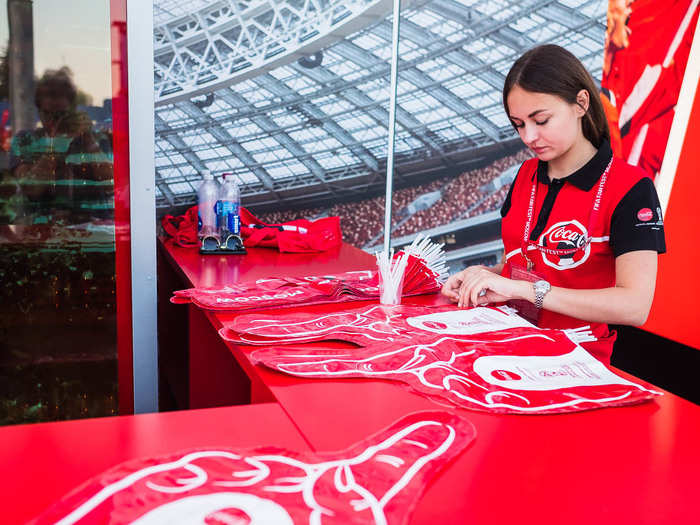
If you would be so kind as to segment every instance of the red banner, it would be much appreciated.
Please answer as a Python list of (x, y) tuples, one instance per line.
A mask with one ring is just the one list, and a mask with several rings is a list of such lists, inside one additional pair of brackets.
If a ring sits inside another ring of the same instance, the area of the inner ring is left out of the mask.
[(698, 19), (698, 0), (673, 0), (665, 2), (650, 0), (609, 0), (608, 15), (602, 84), (605, 106), (611, 128), (613, 150), (616, 155), (646, 170), (653, 179), (660, 172), (683, 80)]

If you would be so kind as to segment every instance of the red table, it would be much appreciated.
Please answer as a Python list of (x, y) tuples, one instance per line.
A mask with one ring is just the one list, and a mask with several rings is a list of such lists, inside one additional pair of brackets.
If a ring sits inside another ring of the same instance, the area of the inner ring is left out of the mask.
[(37, 515), (54, 502), (87, 480), (122, 462), (132, 459), (174, 453), (188, 448), (203, 447), (251, 448), (262, 444), (280, 446), (295, 451), (304, 452), (309, 450), (309, 445), (277, 404), (258, 404), (245, 406), (81, 420), (5, 427), (0, 429), (0, 508), (2, 512), (1, 524), (6, 525), (23, 523)]
[[(700, 466), (700, 407), (668, 393), (656, 401), (637, 406), (563, 415), (533, 416), (493, 415), (440, 406), (393, 383), (379, 380), (307, 380), (283, 375), (249, 363), (248, 349), (226, 344), (215, 331), (230, 315), (205, 313), (194, 307), (168, 305), (185, 320), (162, 327), (174, 343), (173, 348), (160, 346), (165, 360), (178, 341), (185, 349), (187, 395), (184, 400), (192, 407), (253, 401), (252, 405), (168, 413), (0, 428), (3, 523), (14, 523), (34, 515), (79, 483), (124, 460), (149, 455), (159, 455), (194, 446), (229, 446), (280, 445), (294, 450), (339, 451), (413, 411), (424, 409), (456, 410), (472, 421), (477, 429), (476, 442), (430, 484), (412, 516), (411, 524), (505, 524), (518, 523), (559, 524), (607, 523), (624, 524), (695, 523), (700, 512), (700, 501), (696, 496)], [(161, 244), (162, 264), (171, 264), (176, 273), (169, 277), (181, 287), (212, 285), (279, 274), (298, 276), (369, 268), (373, 258), (349, 246), (321, 255), (285, 256), (269, 250), (252, 250), (245, 258), (198, 257), (196, 253)], [(436, 297), (411, 298), (411, 302), (435, 302)], [(313, 309), (334, 309), (338, 305), (321, 305)]]
[[(696, 496), (700, 466), (700, 407), (667, 392), (661, 399), (643, 405), (564, 415), (533, 416), (488, 414), (456, 409), (473, 422), (478, 432), (474, 445), (430, 485), (411, 519), (413, 524), (489, 524), (533, 522), (541, 524), (637, 523), (693, 523), (700, 514), (700, 502)], [(217, 366), (224, 366), (226, 347), (252, 383), (251, 399), (276, 400), (315, 450), (340, 450), (411, 412), (423, 409), (435, 409), (438, 405), (395, 384), (379, 380), (309, 380), (291, 377), (249, 363), (249, 348), (226, 343), (215, 334), (223, 321), (233, 319), (234, 315), (205, 313), (190, 305), (190, 315), (200, 331), (209, 332), (208, 349), (192, 340), (189, 352), (196, 369), (207, 370), (206, 363), (198, 364), (200, 354), (208, 357), (218, 354)], [(278, 274), (298, 276), (372, 268), (373, 257), (345, 245), (339, 251), (318, 257), (269, 254), (275, 265), (263, 263), (268, 252), (254, 251), (241, 259), (214, 263), (166, 243), (161, 247), (181, 273), (185, 286), (207, 286), (223, 284), (235, 276), (241, 281)], [(434, 297), (410, 298), (409, 302), (434, 304), (442, 299)], [(200, 399), (217, 400), (214, 386), (208, 395), (200, 391)], [(309, 307), (315, 310), (339, 309), (338, 304)], [(206, 386), (202, 379), (197, 388)]]
[[(224, 342), (212, 328), (222, 326), (215, 315), (192, 306), (173, 305), (169, 303), (173, 290), (192, 287), (209, 287), (279, 275), (298, 277), (368, 269), (374, 260), (370, 255), (347, 244), (327, 252), (316, 254), (281, 254), (277, 250), (265, 248), (250, 248), (246, 256), (200, 256), (197, 250), (181, 248), (169, 241), (160, 241), (158, 269), (159, 283), (159, 334), (161, 383), (172, 390), (171, 394), (174, 399), (174, 408), (199, 408), (256, 402), (267, 402), (276, 400), (261, 382), (248, 359), (233, 360)], [(189, 351), (196, 346), (197, 352)]]

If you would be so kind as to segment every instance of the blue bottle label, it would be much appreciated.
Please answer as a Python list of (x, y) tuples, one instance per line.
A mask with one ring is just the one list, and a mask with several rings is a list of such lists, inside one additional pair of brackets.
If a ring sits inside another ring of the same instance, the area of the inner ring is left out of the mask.
[(240, 222), (238, 211), (237, 209), (227, 215), (228, 229), (230, 232), (238, 235), (240, 232)]
[(231, 201), (217, 201), (215, 208), (217, 220), (217, 227), (220, 229), (224, 228), (229, 232), (235, 234), (240, 234), (240, 221), (238, 211), (238, 205)]
[(216, 219), (216, 226), (218, 230), (220, 230), (224, 224), (222, 212), (222, 201), (217, 201), (214, 207)]

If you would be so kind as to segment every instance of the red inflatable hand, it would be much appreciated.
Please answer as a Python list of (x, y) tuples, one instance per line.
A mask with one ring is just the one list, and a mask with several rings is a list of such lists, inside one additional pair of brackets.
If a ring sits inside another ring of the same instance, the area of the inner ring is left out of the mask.
[(322, 455), (300, 454), (270, 447), (241, 452), (224, 449), (191, 451), (165, 457), (134, 461), (117, 467), (90, 481), (59, 502), (35, 520), (34, 524), (55, 523), (166, 524), (273, 524), (278, 525), (307, 524), (405, 524), (425, 486), (438, 470), (463, 450), (475, 437), (474, 427), (465, 418), (444, 412), (420, 412), (407, 416), (389, 428), (342, 452)]
[(394, 380), (406, 385), (412, 390), (466, 408), (501, 413), (539, 414), (568, 412), (638, 403), (662, 394), (649, 385), (631, 382), (619, 376), (576, 344), (564, 331), (533, 328), (512, 329), (467, 336), (447, 336), (423, 338), (418, 341), (374, 344), (361, 349), (331, 351), (313, 348), (302, 351), (281, 347), (255, 351), (251, 356), (252, 360), (285, 373), (306, 378), (338, 378), (357, 377)]

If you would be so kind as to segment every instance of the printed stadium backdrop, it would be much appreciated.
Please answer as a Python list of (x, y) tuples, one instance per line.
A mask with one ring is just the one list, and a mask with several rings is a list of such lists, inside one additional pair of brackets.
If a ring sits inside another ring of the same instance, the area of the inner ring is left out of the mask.
[[(656, 2), (649, 0), (599, 2), (583, 0), (533, 4), (504, 0), (405, 1), (401, 14), (394, 186), (392, 198), (392, 244), (399, 249), (421, 232), (445, 244), (451, 272), (473, 264), (495, 264), (501, 257), (499, 210), (518, 167), (529, 155), (509, 123), (500, 101), (504, 74), (522, 51), (544, 42), (562, 45), (579, 57), (600, 85), (612, 129), (613, 147), (618, 155), (648, 171), (655, 180), (667, 218), (668, 253), (661, 258), (657, 297), (671, 293), (683, 314), (667, 308), (670, 325), (656, 301), (647, 328), (681, 341), (686, 312), (692, 312), (674, 290), (685, 289), (669, 279), (678, 274), (674, 260), (693, 236), (676, 223), (693, 209), (684, 210), (677, 190), (686, 153), (680, 154), (694, 92), (683, 84), (697, 85), (697, 65), (688, 64), (698, 18), (698, 0)], [(241, 184), (243, 205), (268, 224), (340, 215), (344, 241), (372, 253), (382, 244), (386, 163), (391, 43), (391, 1), (361, 0), (335, 4), (340, 9), (372, 9), (372, 16), (356, 17), (350, 13), (331, 22), (339, 26), (326, 36), (321, 26), (302, 38), (296, 30), (310, 11), (296, 11), (283, 2), (270, 3), (270, 20), (285, 20), (289, 31), (257, 24), (253, 32), (276, 49), (268, 60), (235, 31), (219, 31), (219, 27), (245, 28), (246, 17), (218, 10), (209, 2), (195, 1), (174, 11), (172, 2), (154, 1), (156, 100), (156, 195), (159, 216), (182, 213), (194, 203), (203, 168), (217, 176), (231, 171)], [(313, 10), (333, 2), (300, 2)]]

